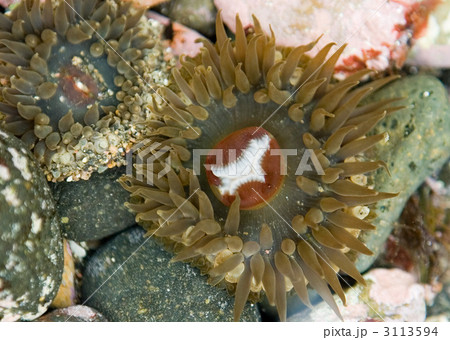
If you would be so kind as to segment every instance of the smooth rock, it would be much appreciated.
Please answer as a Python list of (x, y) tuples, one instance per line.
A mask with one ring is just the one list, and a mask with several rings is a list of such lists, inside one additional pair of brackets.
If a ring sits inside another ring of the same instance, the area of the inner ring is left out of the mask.
[[(347, 306), (343, 306), (342, 302), (335, 295), (335, 299), (341, 312), (344, 321), (351, 322), (374, 321), (421, 322), (425, 320), (426, 312), (426, 302), (427, 286), (416, 283), (416, 279), (413, 275), (397, 269), (374, 269), (364, 275), (367, 285), (366, 287), (360, 284), (346, 290)], [(332, 310), (325, 302), (321, 302), (311, 310), (306, 310), (288, 317), (288, 321), (295, 322), (313, 322), (317, 321), (338, 322), (340, 320)]]
[(108, 320), (100, 313), (94, 309), (90, 307), (81, 305), (76, 305), (65, 308), (57, 309), (40, 317), (37, 321), (40, 322), (107, 322)]
[(33, 320), (45, 312), (55, 296), (61, 281), (63, 266), (63, 254), (62, 239), (53, 199), (48, 184), (38, 165), (24, 143), (15, 137), (0, 130), (0, 321)]
[(213, 37), (215, 32), (215, 21), (217, 12), (213, 0), (192, 0), (188, 1), (182, 0), (174, 0), (160, 5), (160, 12), (177, 22), (193, 29), (208, 37)]
[(109, 236), (135, 224), (135, 217), (125, 208), (124, 203), (128, 200), (129, 196), (116, 180), (125, 172), (125, 167), (108, 170), (102, 173), (94, 173), (89, 180), (85, 181), (69, 182), (61, 182), (52, 184), (52, 190), (57, 204), (57, 208), (60, 218), (62, 231), (65, 238), (79, 242), (91, 240), (97, 240)]
[(379, 143), (369, 155), (387, 162), (391, 177), (386, 171), (379, 169), (372, 179), (376, 189), (380, 191), (399, 193), (398, 197), (378, 202), (375, 207), (376, 218), (372, 223), (378, 228), (374, 231), (363, 232), (360, 237), (375, 254), (374, 256), (359, 255), (356, 262), (357, 268), (361, 271), (366, 271), (384, 248), (384, 244), (409, 197), (427, 177), (442, 167), (450, 155), (450, 107), (446, 91), (441, 82), (432, 76), (413, 76), (403, 78), (383, 88), (368, 99), (369, 102), (391, 98), (406, 98), (393, 105), (404, 105), (408, 107), (386, 117), (373, 131), (374, 134), (388, 131), (389, 139), (388, 143)]
[[(121, 233), (102, 247), (87, 261), (82, 289), (83, 303), (98, 310), (111, 321), (233, 321), (233, 312), (234, 298), (229, 296), (225, 291), (208, 285), (205, 277), (200, 275), (199, 271), (188, 264), (180, 263), (169, 263), (172, 256), (158, 245), (153, 238), (143, 238), (144, 232), (141, 227), (135, 227)], [(257, 321), (261, 318), (255, 305), (247, 304), (241, 317), (241, 321)]]

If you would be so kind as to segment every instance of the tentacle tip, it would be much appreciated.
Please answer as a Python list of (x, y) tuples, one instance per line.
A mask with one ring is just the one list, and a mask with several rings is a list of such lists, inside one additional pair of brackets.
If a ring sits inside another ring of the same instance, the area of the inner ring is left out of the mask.
[(171, 264), (176, 263), (181, 261), (177, 258), (177, 256), (176, 256), (174, 257), (173, 257), (169, 260), (169, 264)]
[(320, 35), (319, 36), (314, 42), (314, 44), (318, 43), (320, 40), (324, 35), (323, 33)]
[[(154, 235), (154, 232), (152, 231), (148, 231), (142, 236), (145, 238), (146, 238), (150, 237)], [(138, 222), (137, 220), (136, 222)]]
[(273, 28), (271, 24), (269, 24), (269, 29), (271, 33), (271, 37), (275, 42), (275, 34)]
[(252, 19), (255, 24), (259, 24), (259, 21), (257, 17), (253, 12), (252, 15)]
[(304, 305), (308, 308), (312, 310), (314, 308), (312, 304), (309, 302), (308, 303), (304, 303)]

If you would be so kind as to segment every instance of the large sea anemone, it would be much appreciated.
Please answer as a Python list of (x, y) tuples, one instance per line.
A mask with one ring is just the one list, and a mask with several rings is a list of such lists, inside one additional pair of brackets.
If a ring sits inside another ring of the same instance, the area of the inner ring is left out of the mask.
[[(358, 238), (360, 232), (375, 229), (369, 220), (375, 216), (371, 209), (377, 201), (394, 197), (393, 193), (376, 192), (366, 174), (387, 166), (381, 161), (368, 159), (363, 153), (376, 144), (386, 142), (387, 133), (366, 136), (373, 126), (394, 110), (387, 101), (361, 106), (360, 100), (397, 77), (382, 78), (357, 87), (360, 79), (367, 76), (369, 71), (360, 71), (339, 83), (333, 79), (334, 66), (344, 47), (339, 48), (327, 59), (333, 44), (327, 44), (313, 59), (305, 55), (316, 43), (294, 48), (277, 48), (274, 36), (266, 37), (255, 18), (253, 30), (245, 33), (240, 20), (236, 18), (236, 37), (233, 42), (227, 37), (219, 15), (216, 28), (217, 42), (213, 44), (205, 39), (200, 54), (194, 58), (181, 58), (182, 68), (173, 70), (174, 86), (158, 90), (169, 104), (153, 108), (154, 118), (149, 127), (151, 137), (138, 154), (134, 176), (123, 177), (120, 182), (132, 195), (128, 207), (137, 214), (136, 220), (175, 253), (174, 261), (188, 261), (208, 275), (210, 284), (224, 287), (235, 296), (234, 318), (238, 320), (247, 300), (258, 301), (262, 290), (271, 304), (276, 306), (281, 320), (286, 319), (286, 292), (294, 289), (305, 305), (310, 305), (307, 289), (308, 285), (316, 290), (339, 316), (339, 311), (328, 286), (345, 302), (345, 295), (339, 279), (339, 271), (365, 283), (352, 260), (357, 252), (368, 255), (373, 254)], [(198, 158), (199, 153), (207, 156)], [(199, 158), (201, 167), (196, 165)]]
[(154, 70), (157, 64), (162, 65), (162, 49), (158, 41), (159, 28), (151, 24), (143, 15), (143, 10), (132, 8), (132, 2), (113, 0), (79, 0), (57, 1), (23, 0), (12, 11), (0, 15), (0, 78), (1, 82), (0, 103), (0, 125), (23, 140), (42, 164), (49, 180), (88, 178), (92, 171), (123, 164), (125, 153), (144, 130), (148, 104), (155, 78), (161, 78), (161, 84), (167, 79), (161, 70)]

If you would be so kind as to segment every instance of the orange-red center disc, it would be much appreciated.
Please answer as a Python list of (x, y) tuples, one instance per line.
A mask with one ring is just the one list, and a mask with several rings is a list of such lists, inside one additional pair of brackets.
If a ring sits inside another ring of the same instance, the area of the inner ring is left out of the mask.
[(282, 185), (284, 176), (281, 172), (283, 159), (280, 155), (280, 147), (275, 138), (265, 129), (256, 127), (249, 127), (234, 132), (223, 139), (207, 154), (205, 164), (207, 179), (214, 193), (222, 203), (228, 206), (234, 201), (237, 193), (241, 200), (240, 209), (246, 210), (259, 208), (275, 196)]

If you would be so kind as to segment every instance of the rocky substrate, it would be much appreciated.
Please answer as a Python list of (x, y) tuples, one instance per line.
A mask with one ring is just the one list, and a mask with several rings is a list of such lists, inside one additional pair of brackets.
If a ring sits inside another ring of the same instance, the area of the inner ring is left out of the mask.
[(36, 161), (23, 143), (15, 137), (5, 132), (0, 129), (0, 283), (0, 320), (6, 321), (27, 320), (33, 320), (45, 312), (57, 293), (61, 281), (64, 259), (61, 234), (53, 198), (47, 182)]

